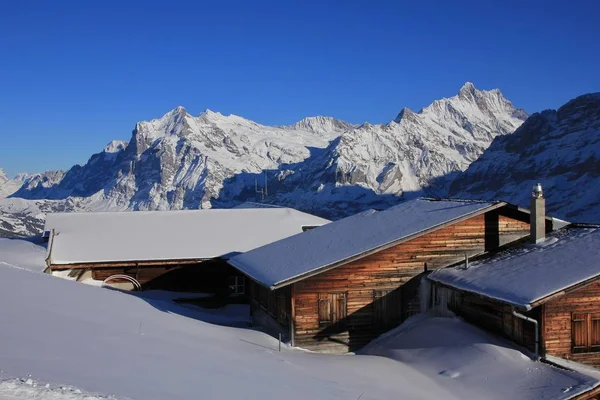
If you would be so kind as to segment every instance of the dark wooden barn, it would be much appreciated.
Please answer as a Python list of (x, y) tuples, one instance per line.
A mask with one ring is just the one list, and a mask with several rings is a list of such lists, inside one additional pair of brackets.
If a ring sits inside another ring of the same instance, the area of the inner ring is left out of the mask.
[[(530, 234), (529, 211), (501, 202), (475, 202), (416, 199), (380, 212), (370, 210), (268, 245), (232, 258), (229, 262), (250, 279), (253, 312), (271, 315), (287, 333), (292, 345), (323, 352), (344, 352), (356, 350), (420, 310), (420, 285), (422, 277), (429, 271), (453, 264), (460, 260), (496, 250), (501, 246), (522, 239)], [(547, 218), (544, 229), (551, 231), (553, 221)]]
[(213, 293), (220, 296), (244, 295), (246, 291), (246, 278), (225, 262), (228, 258), (329, 222), (321, 218), (287, 208), (277, 207), (254, 207), (220, 210), (152, 211), (49, 214), (46, 221), (45, 234), (49, 241), (46, 261), (48, 273), (87, 283), (109, 285), (123, 289), (140, 290), (155, 289), (186, 292)]

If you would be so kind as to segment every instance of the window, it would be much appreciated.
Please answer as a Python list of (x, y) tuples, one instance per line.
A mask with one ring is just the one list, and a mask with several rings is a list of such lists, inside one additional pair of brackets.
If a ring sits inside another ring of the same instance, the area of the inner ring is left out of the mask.
[(345, 293), (320, 293), (318, 296), (318, 303), (319, 325), (321, 327), (332, 325), (346, 318), (347, 313), (346, 304), (346, 297)]
[(245, 278), (242, 276), (232, 276), (230, 277), (229, 278), (229, 288), (230, 294), (235, 295), (241, 295), (245, 294)]
[(600, 352), (600, 313), (573, 313), (571, 326), (572, 332), (572, 352), (575, 354), (579, 353)]

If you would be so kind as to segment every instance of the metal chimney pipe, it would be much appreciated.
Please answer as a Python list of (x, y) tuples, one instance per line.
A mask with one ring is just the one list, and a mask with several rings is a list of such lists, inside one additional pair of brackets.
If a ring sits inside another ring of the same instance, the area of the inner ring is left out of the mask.
[(538, 243), (545, 239), (545, 199), (543, 195), (542, 185), (538, 183), (533, 186), (530, 211), (530, 241), (533, 243)]

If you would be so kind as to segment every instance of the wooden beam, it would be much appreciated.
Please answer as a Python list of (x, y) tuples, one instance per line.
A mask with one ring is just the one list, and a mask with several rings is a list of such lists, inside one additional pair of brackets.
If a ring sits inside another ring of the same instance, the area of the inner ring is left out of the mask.
[(184, 259), (180, 260), (154, 260), (138, 261), (116, 262), (81, 263), (67, 264), (56, 264), (49, 266), (53, 270), (77, 269), (86, 268), (101, 268), (124, 267), (140, 267), (140, 268), (153, 266), (176, 265), (184, 265), (199, 264), (206, 261), (217, 260), (215, 259)]
[(295, 319), (295, 285), (291, 285), (290, 294), (291, 307), (290, 326), (290, 343), (293, 348), (295, 345), (295, 326), (296, 328)]

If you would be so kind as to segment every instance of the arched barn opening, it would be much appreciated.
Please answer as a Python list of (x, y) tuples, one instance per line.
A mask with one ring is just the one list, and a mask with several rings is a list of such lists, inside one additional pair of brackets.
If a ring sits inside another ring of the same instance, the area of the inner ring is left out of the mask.
[(112, 287), (123, 290), (139, 291), (142, 290), (142, 287), (138, 281), (134, 278), (130, 276), (122, 274), (117, 274), (109, 277), (105, 279), (102, 283), (103, 287), (107, 286)]

